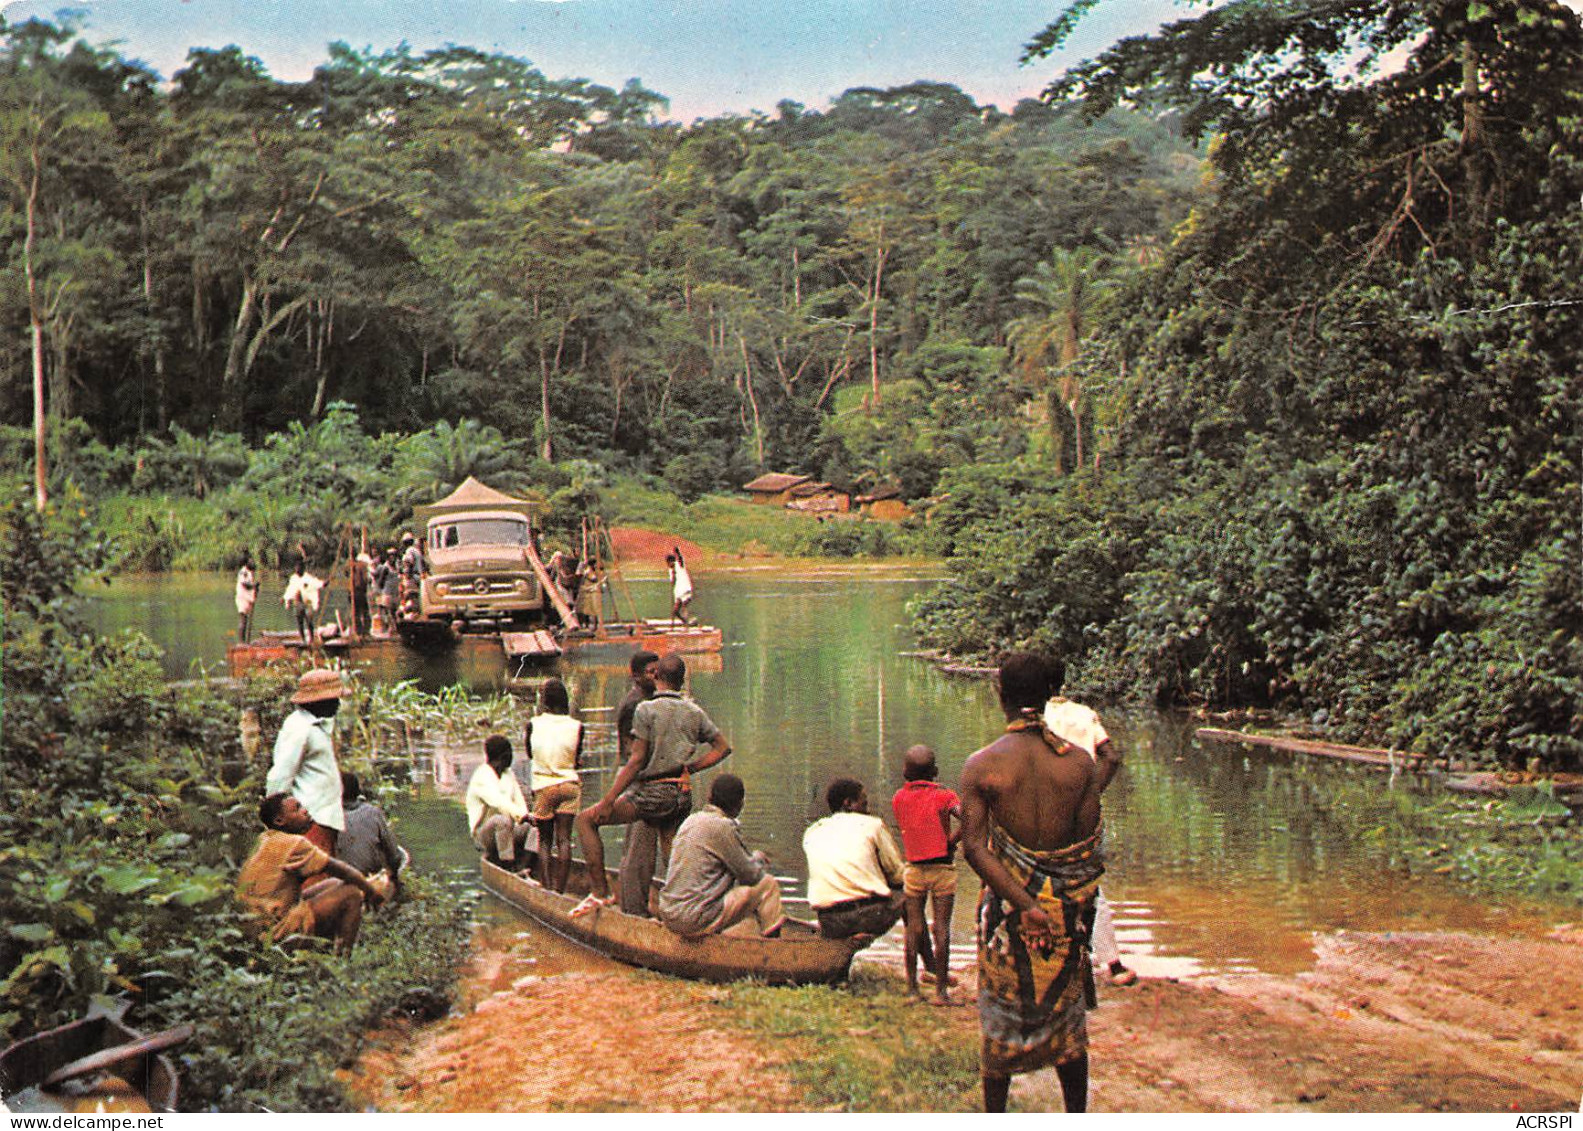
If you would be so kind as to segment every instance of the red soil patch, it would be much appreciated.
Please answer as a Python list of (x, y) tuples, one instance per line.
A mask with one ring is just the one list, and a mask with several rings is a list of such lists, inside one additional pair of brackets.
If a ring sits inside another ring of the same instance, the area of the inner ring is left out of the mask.
[(346, 1079), (359, 1100), (380, 1110), (413, 1112), (782, 1111), (798, 1107), (798, 1095), (783, 1070), (784, 1054), (712, 1018), (714, 993), (709, 987), (620, 971), (609, 973), (565, 973), (545, 978), (526, 977), (480, 1001), (471, 1011), (415, 1033), (386, 1030)]
[(677, 547), (690, 563), (701, 561), (705, 555), (703, 549), (696, 544), (668, 533), (635, 527), (612, 527), (610, 533), (615, 552), (624, 565), (654, 565), (663, 566), (665, 556)]

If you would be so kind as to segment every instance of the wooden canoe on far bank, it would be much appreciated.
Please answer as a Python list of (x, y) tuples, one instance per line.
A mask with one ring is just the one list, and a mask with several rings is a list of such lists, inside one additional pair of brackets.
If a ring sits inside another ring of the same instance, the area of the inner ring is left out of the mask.
[[(714, 935), (699, 939), (684, 939), (654, 919), (626, 915), (613, 905), (576, 920), (568, 915), (588, 889), (584, 863), (574, 860), (567, 894), (555, 894), (485, 860), (481, 864), (484, 886), (498, 897), (563, 936), (620, 961), (680, 977), (719, 982), (756, 978), (771, 984), (837, 983), (846, 979), (852, 958), (864, 944), (823, 938), (809, 925), (788, 918), (779, 939), (763, 939), (752, 936)], [(610, 872), (611, 891), (619, 890), (616, 873)]]

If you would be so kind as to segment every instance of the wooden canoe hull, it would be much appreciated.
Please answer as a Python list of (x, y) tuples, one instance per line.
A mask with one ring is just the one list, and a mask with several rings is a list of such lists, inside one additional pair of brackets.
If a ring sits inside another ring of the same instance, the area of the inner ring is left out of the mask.
[[(844, 981), (859, 945), (846, 940), (823, 939), (807, 925), (789, 919), (780, 939), (762, 939), (750, 936), (717, 935), (685, 940), (656, 920), (626, 915), (613, 905), (576, 920), (568, 917), (587, 886), (582, 862), (574, 862), (568, 894), (558, 894), (528, 883), (510, 872), (486, 861), (481, 863), (484, 886), (495, 895), (561, 935), (620, 961), (676, 976), (716, 982), (753, 978), (772, 984), (831, 984)], [(616, 876), (611, 872), (612, 890), (616, 890)]]
[[(109, 1016), (94, 1016), (38, 1033), (8, 1046), (0, 1055), (0, 1097), (10, 1098), (16, 1093), (38, 1085), (54, 1070), (82, 1057), (139, 1039), (143, 1035)], [(178, 1079), (175, 1067), (166, 1055), (156, 1054), (142, 1057), (129, 1067), (118, 1068), (116, 1072), (141, 1093), (153, 1112), (172, 1112), (176, 1110)]]

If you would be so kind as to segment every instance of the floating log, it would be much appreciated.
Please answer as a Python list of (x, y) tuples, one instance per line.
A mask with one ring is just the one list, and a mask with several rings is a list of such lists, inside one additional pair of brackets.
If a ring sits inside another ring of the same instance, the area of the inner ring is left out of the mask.
[(941, 663), (937, 665), (941, 672), (952, 675), (964, 675), (978, 677), (993, 676), (998, 673), (998, 667), (992, 666), (983, 666)]
[(1243, 744), (1317, 756), (1383, 768), (1419, 769), (1431, 756), (1420, 753), (1398, 752), (1271, 735), (1261, 735), (1215, 728), (1203, 727), (1196, 730), (1196, 737), (1214, 741)]

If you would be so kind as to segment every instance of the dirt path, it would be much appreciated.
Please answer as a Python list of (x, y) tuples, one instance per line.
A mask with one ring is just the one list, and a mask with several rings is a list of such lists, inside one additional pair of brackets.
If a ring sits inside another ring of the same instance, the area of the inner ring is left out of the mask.
[(393, 1028), (381, 1033), (345, 1079), (360, 1103), (387, 1112), (781, 1111), (798, 1109), (800, 1096), (777, 1067), (786, 1056), (709, 1016), (714, 989), (600, 962), (589, 971), (552, 966), (547, 974), (519, 951), (501, 947), (502, 935), (487, 935), (465, 975), (461, 1002), (450, 1018), (420, 1029)]
[[(1132, 989), (1102, 989), (1101, 1008), (1091, 1015), (1092, 1111), (1576, 1111), (1583, 1093), (1583, 929), (1536, 940), (1449, 934), (1336, 934), (1316, 939), (1316, 968), (1296, 976), (1257, 975), (1186, 980), (1145, 979)], [(798, 1048), (757, 1039), (711, 1016), (718, 989), (622, 970), (519, 977), (509, 955), (485, 952), (470, 977), (471, 997), (456, 1016), (413, 1034), (391, 1032), (350, 1077), (361, 1099), (382, 1110), (804, 1110), (814, 1105), (799, 1095), (784, 1068)], [(1062, 1110), (1052, 1072), (1018, 1078), (1012, 1092), (1013, 1110)], [(977, 1044), (974, 1010), (920, 1011)]]

